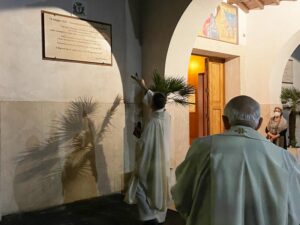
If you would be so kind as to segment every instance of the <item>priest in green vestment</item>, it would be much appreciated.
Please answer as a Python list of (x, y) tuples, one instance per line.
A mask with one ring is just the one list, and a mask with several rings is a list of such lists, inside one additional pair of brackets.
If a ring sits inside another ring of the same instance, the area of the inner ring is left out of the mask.
[(282, 148), (275, 145), (256, 131), (260, 126), (262, 119), (260, 115), (260, 106), (255, 100), (247, 96), (239, 96), (234, 98), (225, 106), (223, 120), (226, 131), (224, 133), (201, 138), (193, 142), (184, 161), (176, 168), (176, 183), (171, 192), (177, 209), (186, 221), (186, 225), (300, 225), (300, 168), (294, 157)]

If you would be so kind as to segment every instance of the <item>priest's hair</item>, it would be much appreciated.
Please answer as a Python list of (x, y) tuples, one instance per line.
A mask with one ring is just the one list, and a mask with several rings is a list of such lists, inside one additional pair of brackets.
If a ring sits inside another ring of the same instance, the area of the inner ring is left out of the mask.
[(155, 92), (152, 98), (152, 105), (156, 110), (164, 108), (166, 103), (166, 97), (163, 93), (159, 92)]
[(229, 101), (226, 105), (224, 110), (224, 114), (228, 119), (229, 122), (231, 126), (237, 125), (241, 125), (251, 127), (254, 129), (258, 126), (260, 117), (260, 107), (259, 103), (249, 96), (242, 95), (234, 98)]

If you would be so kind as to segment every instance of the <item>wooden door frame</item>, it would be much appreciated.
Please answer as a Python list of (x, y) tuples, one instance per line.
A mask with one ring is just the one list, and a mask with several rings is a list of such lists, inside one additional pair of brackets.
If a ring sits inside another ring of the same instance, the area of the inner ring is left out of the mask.
[[(198, 133), (199, 136), (206, 136), (207, 134), (207, 78), (205, 75), (205, 73), (199, 73), (198, 76), (198, 94), (197, 105), (199, 114), (198, 121), (199, 132)], [(202, 108), (204, 110), (199, 110)], [(202, 90), (200, 89), (203, 88)]]

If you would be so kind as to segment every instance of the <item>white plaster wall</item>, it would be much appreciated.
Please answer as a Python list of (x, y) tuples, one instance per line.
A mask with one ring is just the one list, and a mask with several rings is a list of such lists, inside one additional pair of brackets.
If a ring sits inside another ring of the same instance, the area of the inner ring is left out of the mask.
[[(1, 129), (6, 131), (1, 134), (1, 184), (2, 213), (5, 215), (14, 212), (35, 210), (64, 203), (62, 177), (64, 161), (69, 152), (75, 150), (67, 146), (69, 142), (61, 141), (53, 145), (47, 145), (47, 140), (53, 136), (53, 133), (57, 131), (55, 123), (66, 111), (69, 107), (69, 103), (13, 101), (1, 102)], [(123, 129), (118, 128), (124, 121), (124, 105), (121, 104), (110, 121), (112, 125), (108, 127), (103, 139), (99, 143), (99, 147), (95, 148), (97, 175), (97, 183), (98, 195), (103, 195), (121, 191), (123, 182)], [(112, 106), (109, 102), (105, 104), (100, 104), (94, 116), (90, 117), (97, 130), (100, 128), (108, 109)], [(22, 161), (18, 160), (24, 154), (28, 156)], [(33, 148), (38, 145), (40, 148)]]
[(280, 6), (267, 6), (262, 10), (251, 10), (247, 17), (247, 42), (245, 54), (246, 55), (245, 70), (245, 92), (253, 97), (263, 104), (280, 104), (279, 96), (280, 96), (282, 76), (286, 62), (300, 42), (300, 36), (299, 32), (300, 24), (300, 16), (299, 12), (300, 8), (300, 1), (281, 1)]
[[(124, 156), (132, 147), (133, 143), (127, 133), (127, 129), (131, 129), (133, 119), (135, 111), (135, 97), (137, 88), (128, 74), (141, 71), (141, 43), (136, 33), (137, 25), (133, 22), (137, 15), (132, 14), (136, 6), (133, 1), (115, 0), (87, 0), (87, 19), (108, 23), (112, 25), (112, 42), (113, 66), (106, 66), (67, 62), (42, 60), (41, 9), (67, 15), (71, 15), (72, 2), (55, 0), (43, 1), (34, 0), (16, 1), (2, 0), (0, 4), (0, 20), (4, 21), (0, 28), (0, 110), (1, 115), (0, 126), (1, 133), (0, 158), (1, 162), (0, 177), (0, 213), (5, 215), (14, 212), (42, 208), (62, 203), (62, 193), (58, 191), (51, 201), (41, 204), (29, 205), (33, 202), (37, 202), (33, 190), (22, 200), (19, 194), (17, 197), (15, 177), (19, 167), (14, 160), (20, 152), (28, 150), (26, 144), (31, 136), (38, 137), (38, 141), (45, 141), (49, 135), (49, 127), (54, 119), (63, 114), (68, 103), (80, 97), (91, 97), (100, 105), (100, 110), (96, 115), (96, 120), (100, 124), (116, 96), (120, 95), (124, 100), (119, 106), (112, 122), (113, 127), (109, 129), (102, 143), (103, 151), (108, 164), (107, 172), (110, 179), (111, 192), (119, 191), (123, 188)], [(59, 178), (52, 184), (59, 190), (61, 186)], [(108, 194), (104, 190), (101, 194)], [(34, 184), (38, 184), (37, 179)]]
[(247, 43), (247, 15), (248, 15), (239, 8), (238, 9), (238, 23), (239, 41), (239, 45), (246, 45)]
[[(41, 10), (45, 10), (70, 15), (67, 10), (71, 8), (71, 2), (68, 4), (64, 3), (61, 7), (55, 7), (62, 4), (57, 1), (52, 1), (50, 6), (41, 4), (30, 4), (28, 0), (26, 5), (19, 1), (10, 8), (6, 8), (6, 1), (1, 1), (0, 6), (0, 17), (1, 21), (6, 21), (1, 27), (0, 46), (1, 52), (6, 52), (0, 56), (1, 68), (1, 77), (0, 96), (1, 100), (18, 100), (41, 101), (59, 101), (72, 100), (79, 96), (94, 96), (94, 98), (102, 102), (112, 102), (114, 96), (123, 92), (121, 79), (121, 73), (124, 73), (125, 45), (124, 39), (125, 33), (124, 18), (125, 20), (124, 7), (124, 1), (97, 1), (91, 0), (88, 5), (88, 19), (104, 22), (112, 24), (113, 38), (113, 66), (103, 66), (78, 63), (68, 63), (56, 61), (42, 60), (41, 19)], [(111, 16), (118, 15), (118, 17)]]
[(241, 94), (241, 76), (240, 78), (241, 70), (241, 57), (237, 57), (226, 61), (225, 64), (225, 104), (233, 98)]

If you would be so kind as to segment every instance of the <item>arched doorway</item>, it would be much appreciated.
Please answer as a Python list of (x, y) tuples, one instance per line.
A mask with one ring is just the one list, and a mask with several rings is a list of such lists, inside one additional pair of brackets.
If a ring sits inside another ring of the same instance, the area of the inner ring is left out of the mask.
[[(190, 58), (199, 29), (200, 25), (203, 24), (208, 15), (214, 10), (221, 1), (217, 0), (206, 1), (202, 0), (196, 0), (191, 2), (180, 18), (171, 38), (166, 56), (165, 66), (164, 71), (166, 75), (176, 75), (187, 76), (188, 67)], [(183, 132), (172, 132), (173, 153), (176, 164), (183, 159), (189, 146), (189, 112), (188, 108), (176, 107), (171, 106), (169, 110), (172, 112), (172, 131), (179, 130)], [(177, 121), (184, 121), (181, 123), (175, 122)]]
[[(285, 69), (282, 77), (281, 98), (283, 110), (283, 115), (288, 122), (288, 130), (286, 136), (288, 147), (294, 148), (299, 146), (300, 128), (300, 117), (298, 113), (299, 107), (293, 108), (293, 105), (297, 104), (297, 101), (299, 106), (299, 95), (297, 93), (300, 89), (300, 75), (299, 77), (300, 69), (300, 43), (293, 52), (286, 63)], [(290, 149), (293, 154), (299, 152), (295, 149)], [(298, 159), (298, 154), (297, 157)]]

